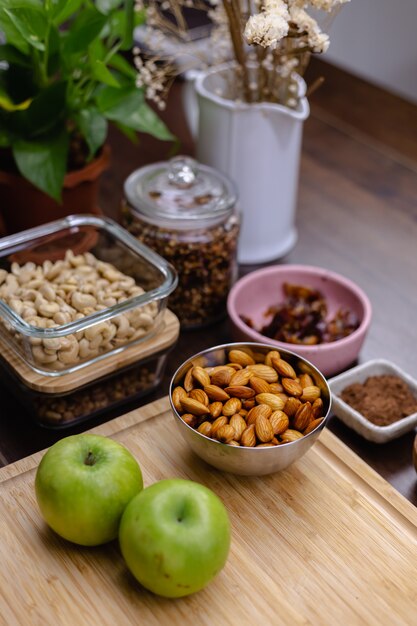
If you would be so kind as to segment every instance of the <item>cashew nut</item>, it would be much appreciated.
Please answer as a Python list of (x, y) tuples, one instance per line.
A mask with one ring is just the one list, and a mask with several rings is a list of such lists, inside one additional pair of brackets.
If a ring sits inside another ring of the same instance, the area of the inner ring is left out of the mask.
[(74, 336), (69, 335), (67, 338), (70, 342), (70, 346), (69, 349), (63, 349), (59, 350), (58, 355), (58, 359), (63, 363), (67, 364), (71, 364), (76, 363), (78, 359), (79, 347), (79, 343)]
[(96, 298), (90, 294), (83, 294), (77, 291), (72, 293), (71, 300), (72, 305), (77, 311), (82, 312), (88, 307), (95, 307), (97, 303)]
[(55, 302), (49, 302), (45, 300), (40, 304), (38, 308), (38, 312), (42, 315), (47, 318), (53, 318), (54, 315), (59, 312), (59, 304)]
[(34, 346), (32, 349), (32, 354), (35, 361), (41, 364), (50, 364), (54, 363), (57, 359), (56, 353), (52, 354), (47, 354), (44, 349), (40, 346)]
[[(0, 297), (29, 324), (40, 329), (54, 328), (82, 319), (94, 313), (114, 306), (128, 299), (144, 293), (143, 288), (136, 284), (133, 275), (134, 267), (130, 267), (132, 275), (125, 274), (109, 262), (97, 259), (91, 252), (76, 256), (70, 249), (65, 255), (65, 260), (47, 261), (38, 266), (31, 262), (21, 265), (13, 262), (10, 272), (0, 269)], [(154, 322), (159, 310), (157, 303), (153, 303), (119, 316), (110, 322), (102, 322), (62, 338), (48, 337), (44, 339), (30, 338), (29, 343), (35, 363), (59, 370), (77, 362), (106, 352), (145, 335)], [(106, 258), (121, 263), (116, 250), (105, 250)]]
[(130, 325), (129, 321), (125, 315), (121, 315), (113, 319), (113, 323), (115, 324), (117, 328), (116, 337), (120, 339), (120, 338), (124, 338), (128, 336), (130, 329)]

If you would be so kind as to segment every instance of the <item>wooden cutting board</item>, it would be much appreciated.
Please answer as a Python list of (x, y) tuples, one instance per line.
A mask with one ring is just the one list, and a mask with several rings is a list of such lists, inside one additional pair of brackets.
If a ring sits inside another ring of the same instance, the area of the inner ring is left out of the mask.
[(237, 477), (211, 468), (192, 454), (185, 445), (170, 413), (167, 398), (141, 408), (97, 428), (95, 432), (111, 436), (129, 448), (141, 463), (146, 485), (166, 477), (184, 477), (206, 484), (222, 498), (231, 516), (233, 534), (232, 549), (224, 570), (206, 589), (185, 599), (171, 600), (159, 598), (141, 588), (127, 571), (116, 542), (101, 548), (80, 548), (62, 540), (46, 527), (38, 512), (33, 489), (35, 470), (42, 452), (0, 470), (1, 517), (0, 570), (0, 623), (10, 625), (106, 625), (117, 626), (142, 624), (146, 626), (172, 624), (240, 625), (251, 624), (296, 625), (300, 624), (364, 626), (410, 626), (417, 621), (417, 509), (396, 491), (327, 430), (304, 457), (286, 471), (262, 478)]

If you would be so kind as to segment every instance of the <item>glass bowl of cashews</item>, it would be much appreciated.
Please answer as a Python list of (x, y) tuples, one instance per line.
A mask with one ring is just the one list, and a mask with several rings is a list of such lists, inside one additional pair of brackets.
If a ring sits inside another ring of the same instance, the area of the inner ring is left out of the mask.
[(211, 348), (193, 356), (181, 365), (172, 378), (169, 395), (173, 414), (181, 435), (193, 451), (206, 462), (220, 470), (236, 474), (258, 476), (283, 470), (303, 456), (314, 443), (325, 426), (329, 416), (331, 404), (331, 393), (325, 378), (318, 369), (305, 359), (288, 350), (277, 350), (275, 346), (261, 343), (232, 343)]
[(0, 344), (7, 344), (34, 370), (42, 375), (55, 376), (69, 373), (152, 336), (160, 330), (169, 294), (175, 289), (177, 282), (176, 271), (164, 259), (141, 243), (110, 219), (86, 215), (73, 216), (13, 235), (0, 240)]

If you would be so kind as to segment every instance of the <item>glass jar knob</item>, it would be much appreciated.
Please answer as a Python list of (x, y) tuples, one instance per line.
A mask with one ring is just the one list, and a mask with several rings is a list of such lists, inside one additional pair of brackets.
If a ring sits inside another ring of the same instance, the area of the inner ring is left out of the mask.
[(170, 160), (170, 163), (168, 175), (169, 183), (179, 188), (188, 188), (194, 185), (198, 171), (198, 165), (196, 161), (189, 157), (179, 156)]

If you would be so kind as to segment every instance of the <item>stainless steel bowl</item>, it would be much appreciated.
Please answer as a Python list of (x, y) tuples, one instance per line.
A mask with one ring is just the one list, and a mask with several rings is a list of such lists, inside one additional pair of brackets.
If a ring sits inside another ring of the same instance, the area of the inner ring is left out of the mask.
[(199, 353), (185, 361), (178, 369), (171, 380), (169, 394), (172, 411), (179, 429), (186, 442), (197, 455), (211, 465), (223, 471), (241, 475), (247, 475), (258, 476), (273, 473), (284, 469), (304, 455), (316, 440), (327, 422), (331, 405), (331, 392), (326, 380), (319, 370), (308, 361), (288, 350), (280, 349), (280, 354), (298, 371), (310, 374), (317, 385), (321, 390), (321, 395), (324, 405), (324, 419), (316, 429), (302, 438), (292, 442), (269, 448), (250, 448), (230, 446), (209, 438), (203, 435), (186, 424), (181, 418), (172, 403), (172, 390), (182, 382), (185, 375), (190, 368), (197, 365), (207, 367), (228, 363), (227, 353), (232, 349), (249, 347), (258, 352), (266, 353), (271, 350), (276, 350), (276, 346), (260, 343), (231, 343), (214, 347)]

